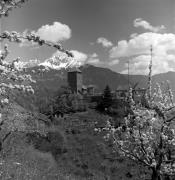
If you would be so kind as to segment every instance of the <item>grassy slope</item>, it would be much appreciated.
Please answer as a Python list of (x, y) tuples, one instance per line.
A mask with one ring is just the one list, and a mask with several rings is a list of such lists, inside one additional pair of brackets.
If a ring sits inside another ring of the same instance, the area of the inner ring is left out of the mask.
[[(1, 109), (3, 122), (1, 125), (0, 137), (1, 137), (0, 165), (0, 179), (5, 180), (30, 180), (58, 180), (58, 179), (62, 180), (66, 180), (70, 177), (64, 173), (64, 175), (58, 166), (50, 150), (52, 149), (48, 149), (48, 151), (41, 151), (36, 149), (33, 145), (31, 137), (32, 134), (36, 134), (40, 137), (47, 137), (49, 130), (49, 120), (42, 115), (37, 114), (33, 114), (28, 112), (20, 106), (14, 104), (2, 110)], [(74, 180), (73, 176), (71, 179)]]
[(107, 179), (116, 180), (121, 179), (125, 180), (130, 179), (143, 179), (144, 173), (142, 168), (134, 163), (121, 157), (115, 152), (111, 145), (111, 143), (105, 142), (103, 138), (103, 134), (100, 134), (93, 131), (96, 126), (100, 127), (104, 126), (106, 119), (110, 117), (98, 113), (92, 110), (87, 111), (89, 112), (82, 113), (78, 113), (67, 116), (64, 120), (57, 120), (57, 128), (61, 128), (65, 133), (64, 135), (67, 140), (67, 151), (64, 155), (60, 157), (60, 156), (56, 157), (58, 164), (64, 166), (68, 172), (75, 175), (81, 179), (86, 179), (103, 180)]
[(1, 138), (5, 136), (8, 132), (11, 132), (4, 142), (2, 144), (2, 149), (0, 155), (0, 179), (7, 180), (5, 179), (34, 180), (100, 180), (104, 180), (108, 179), (113, 180), (123, 179), (124, 180), (131, 179), (135, 180), (143, 179), (143, 173), (141, 167), (128, 160), (125, 160), (112, 150), (111, 144), (104, 141), (101, 134), (97, 134), (93, 130), (95, 126), (103, 126), (108, 117), (91, 110), (87, 112), (68, 115), (62, 119), (57, 119), (51, 124), (46, 117), (29, 113), (19, 106), (15, 105), (13, 107), (7, 108), (3, 111), (3, 118), (5, 121), (1, 128)]

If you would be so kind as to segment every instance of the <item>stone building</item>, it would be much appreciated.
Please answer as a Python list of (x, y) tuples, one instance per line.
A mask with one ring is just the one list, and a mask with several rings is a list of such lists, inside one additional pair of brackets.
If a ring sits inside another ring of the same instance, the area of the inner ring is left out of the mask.
[(68, 83), (68, 84), (72, 91), (72, 93), (77, 93), (75, 94), (80, 93), (82, 92), (82, 88), (83, 84), (82, 74), (81, 70), (77, 68), (74, 68), (68, 71), (67, 79)]

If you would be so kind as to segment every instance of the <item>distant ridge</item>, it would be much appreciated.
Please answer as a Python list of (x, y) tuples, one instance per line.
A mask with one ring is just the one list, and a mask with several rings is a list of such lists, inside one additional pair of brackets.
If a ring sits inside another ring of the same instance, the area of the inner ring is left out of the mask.
[[(128, 88), (128, 75), (115, 72), (107, 68), (98, 67), (91, 65), (87, 64), (85, 65), (80, 67), (81, 72), (82, 70), (83, 78), (83, 84), (86, 85), (96, 85), (98, 91), (103, 91), (103, 90), (107, 84), (109, 85), (112, 90), (115, 90), (119, 88), (119, 87), (124, 89)], [(55, 69), (49, 68), (50, 70), (45, 72), (41, 75), (42, 74), (33, 74), (34, 77), (37, 81), (37, 85), (46, 87), (53, 90), (59, 89), (61, 85), (66, 85), (67, 79), (67, 71), (71, 69), (71, 67), (67, 67), (69, 68), (65, 68)], [(175, 72), (168, 72), (166, 73), (158, 74), (153, 76), (153, 86), (158, 82), (162, 82), (167, 80), (170, 81), (171, 86), (175, 91)], [(137, 88), (146, 88), (147, 86), (147, 76), (143, 75), (130, 75), (129, 80), (130, 78), (130, 84), (134, 86), (137, 82)], [(44, 67), (42, 64), (41, 66), (29, 68), (28, 72), (32, 74), (32, 70), (38, 71), (36, 70)]]
[[(32, 67), (27, 69), (27, 72), (32, 75), (36, 82), (33, 86), (35, 90), (35, 92), (34, 97), (22, 99), (25, 97), (21, 96), (21, 95), (17, 97), (19, 104), (24, 106), (25, 104), (29, 104), (26, 106), (32, 105), (34, 101), (39, 101), (44, 98), (45, 99), (47, 99), (47, 97), (53, 97), (60, 88), (60, 87), (68, 85), (67, 84), (67, 71), (72, 68), (66, 68), (68, 69), (62, 68), (58, 70), (50, 68), (49, 67), (49, 71), (45, 71), (44, 73), (35, 73), (40, 71), (41, 69), (45, 69), (45, 66), (39, 65), (41, 66)], [(117, 73), (109, 69), (100, 67), (96, 67), (92, 65), (85, 65), (80, 67), (81, 72), (82, 70), (83, 78), (83, 84), (86, 85), (95, 85), (97, 94), (99, 92), (103, 92), (104, 89), (106, 85), (109, 85), (112, 90), (114, 91), (118, 89), (128, 89), (128, 75), (124, 74)], [(153, 76), (152, 85), (153, 83), (153, 88), (155, 87), (156, 83), (160, 83), (164, 82), (169, 81), (173, 92), (174, 97), (175, 95), (175, 72), (166, 72), (168, 73), (164, 73), (158, 74)], [(139, 88), (146, 88), (147, 86), (148, 77), (143, 75), (130, 75), (130, 84), (134, 87), (136, 84), (136, 89)], [(35, 72), (34, 74), (33, 71), (35, 71)]]

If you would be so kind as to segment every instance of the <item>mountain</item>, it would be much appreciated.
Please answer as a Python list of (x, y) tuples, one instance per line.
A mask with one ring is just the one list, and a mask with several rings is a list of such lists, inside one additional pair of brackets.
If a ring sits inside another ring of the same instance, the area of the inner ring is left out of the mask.
[[(118, 73), (106, 68), (97, 67), (90, 65), (85, 65), (87, 66), (82, 66), (80, 69), (82, 70), (83, 78), (83, 83), (86, 85), (92, 84), (95, 85), (100, 92), (104, 89), (106, 85), (109, 85), (110, 86), (112, 90), (121, 89), (127, 89), (128, 87), (128, 75)], [(166, 87), (167, 84), (167, 82), (168, 80), (171, 87), (173, 91), (174, 89), (175, 91), (175, 72), (170, 71), (172, 72), (163, 73), (154, 75), (152, 78), (152, 83), (153, 89), (157, 83), (161, 84), (164, 83)], [(130, 75), (129, 78), (129, 82), (132, 87), (136, 86), (136, 88), (147, 88), (148, 80), (148, 76), (142, 75)]]
[(73, 67), (77, 65), (78, 63), (74, 58), (70, 58), (69, 56), (69, 58), (62, 53), (61, 52), (61, 55), (59, 51), (59, 55), (57, 51), (57, 54), (52, 56), (51, 58), (47, 59), (42, 63), (39, 64), (39, 65), (47, 67), (52, 69), (59, 70), (63, 68)]
[[(123, 74), (117, 73), (109, 69), (100, 67), (96, 67), (91, 65), (84, 65), (86, 66), (81, 66), (80, 69), (82, 71), (83, 79), (83, 85), (95, 85), (96, 92), (102, 92), (107, 84), (108, 85), (109, 85), (112, 90), (121, 89), (127, 89), (128, 87), (128, 76)], [(66, 71), (65, 68), (60, 69), (58, 70), (49, 68), (49, 70), (48, 71), (44, 71), (45, 67), (44, 65), (36, 67), (28, 68), (28, 73), (32, 75), (33, 79), (35, 79), (37, 83), (33, 85), (35, 89), (36, 94), (40, 96), (47, 96), (48, 94), (52, 94), (58, 90), (61, 86), (66, 86), (67, 84), (67, 72), (69, 69), (69, 67)], [(135, 76), (130, 76), (130, 85), (131, 83), (134, 87), (134, 84), (138, 83), (138, 87), (145, 87), (145, 85), (146, 77), (144, 76), (137, 75)]]
[[(68, 69), (63, 68), (58, 70), (52, 69), (50, 68), (45, 70), (45, 66), (42, 65), (40, 66), (29, 68), (27, 69), (27, 73), (31, 74), (34, 80), (35, 79), (37, 84), (33, 84), (33, 86), (35, 90), (35, 96), (31, 97), (26, 96), (24, 100), (23, 101), (24, 96), (21, 96), (23, 95), (18, 96), (18, 101), (21, 105), (25, 106), (26, 102), (26, 100), (32, 105), (34, 101), (37, 101), (39, 104), (41, 99), (45, 101), (49, 98), (54, 96), (57, 91), (63, 86), (67, 86), (67, 73)], [(113, 91), (117, 89), (128, 89), (128, 75), (117, 73), (109, 69), (100, 67), (96, 67), (91, 65), (86, 65), (80, 67), (83, 77), (83, 84), (86, 85), (95, 85), (97, 94), (99, 92), (103, 92), (104, 88), (108, 84)], [(162, 83), (164, 80), (164, 82), (168, 80), (170, 83), (172, 90), (175, 90), (175, 72), (169, 72), (165, 73), (159, 74), (153, 76), (153, 88), (157, 82)], [(148, 80), (147, 76), (141, 75), (130, 75), (129, 77), (129, 81), (132, 86), (132, 87), (136, 86), (136, 88), (146, 88), (147, 86), (147, 80)], [(175, 91), (173, 91), (174, 96), (175, 95)]]
[(123, 75), (115, 72), (109, 69), (105, 68), (97, 67), (91, 65), (88, 65), (80, 67), (81, 70), (83, 75), (83, 84), (88, 85), (95, 85), (97, 90), (101, 92), (106, 87), (104, 86), (109, 85), (112, 90), (113, 90), (117, 89), (121, 87), (123, 88), (127, 88), (128, 86), (128, 78)]
[(160, 83), (160, 84), (164, 83), (166, 87), (167, 84), (167, 81), (169, 81), (169, 83), (175, 97), (175, 72), (171, 71), (170, 72), (158, 74), (153, 76), (153, 84)]
[[(106, 85), (109, 85), (112, 90), (120, 89), (124, 89), (128, 88), (128, 75), (118, 73), (106, 68), (98, 67), (91, 65), (85, 65), (80, 67), (81, 72), (82, 70), (83, 80), (83, 84), (86, 85), (95, 85), (98, 92), (102, 92)], [(35, 80), (37, 81), (36, 85), (34, 85), (36, 89), (41, 91), (45, 89), (49, 91), (54, 91), (58, 90), (61, 86), (63, 86), (67, 85), (67, 72), (69, 69), (62, 68), (58, 70), (50, 68), (48, 71), (41, 71), (46, 67), (42, 66), (38, 66), (38, 67), (29, 68), (28, 73), (32, 75)], [(154, 87), (157, 82), (159, 83), (164, 82), (168, 80), (170, 83), (172, 87), (172, 89), (175, 89), (175, 72), (166, 72), (168, 73), (157, 74), (152, 77), (153, 81), (153, 85)], [(147, 87), (147, 83), (148, 77), (144, 75), (130, 75), (129, 77), (129, 81), (132, 86), (136, 85), (137, 82), (137, 88), (145, 88)], [(35, 71), (35, 73), (32, 72)]]

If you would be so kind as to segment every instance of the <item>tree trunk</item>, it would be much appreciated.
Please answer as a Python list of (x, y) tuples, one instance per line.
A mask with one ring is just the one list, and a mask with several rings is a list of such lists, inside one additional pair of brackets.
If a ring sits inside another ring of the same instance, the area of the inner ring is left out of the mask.
[(152, 176), (151, 180), (162, 180), (161, 175), (160, 175), (158, 170), (154, 168), (152, 168)]

